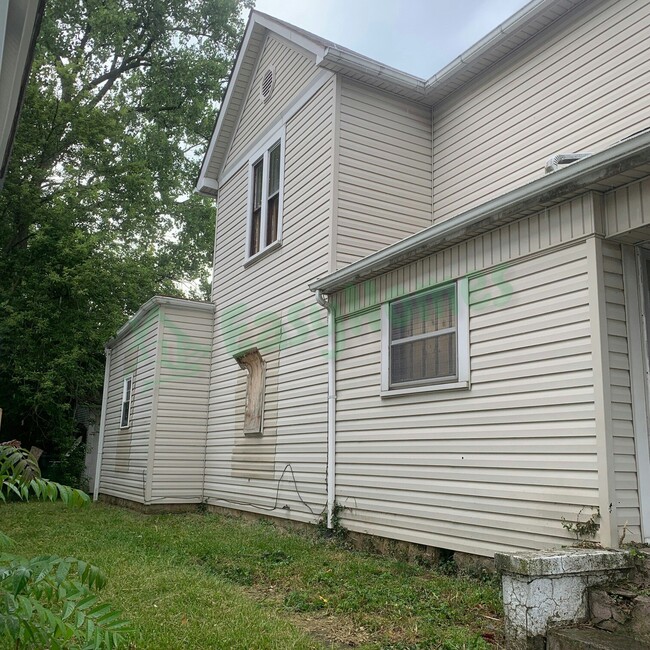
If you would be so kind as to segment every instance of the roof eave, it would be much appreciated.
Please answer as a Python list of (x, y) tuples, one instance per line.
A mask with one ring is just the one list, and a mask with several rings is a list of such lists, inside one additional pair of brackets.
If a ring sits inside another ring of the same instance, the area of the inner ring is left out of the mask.
[(562, 197), (588, 187), (631, 168), (650, 162), (650, 131), (619, 143), (601, 152), (572, 164), (565, 168), (534, 181), (443, 222), (429, 227), (409, 237), (372, 254), (342, 269), (309, 284), (310, 290), (330, 294), (356, 283), (375, 277), (403, 263), (407, 263), (431, 254), (434, 246), (442, 247), (446, 241), (458, 241), (459, 237), (467, 239), (475, 235), (471, 227), (498, 217), (502, 217), (509, 214), (516, 218), (517, 212), (540, 205), (551, 200), (556, 201)]

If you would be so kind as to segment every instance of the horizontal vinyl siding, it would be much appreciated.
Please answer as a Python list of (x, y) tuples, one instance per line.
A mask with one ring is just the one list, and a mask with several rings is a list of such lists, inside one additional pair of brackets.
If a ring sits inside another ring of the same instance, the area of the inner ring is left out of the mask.
[(213, 313), (207, 310), (175, 307), (166, 305), (161, 314), (163, 321), (163, 336), (155, 431), (152, 502), (199, 502), (202, 496), (208, 404), (210, 383), (209, 379)]
[(555, 153), (567, 151), (600, 151), (650, 125), (650, 59), (647, 55), (647, 43), (650, 36), (650, 5), (644, 0), (608, 0), (603, 2), (587, 2), (513, 53), (502, 62), (434, 109), (434, 220), (443, 220), (542, 176), (546, 159)]
[[(249, 90), (249, 94), (244, 106), (226, 161), (226, 165), (236, 159), (239, 154), (256, 140), (258, 136), (278, 118), (281, 111), (298, 93), (306, 85), (315, 77), (319, 70), (316, 66), (312, 56), (295, 47), (290, 46), (280, 39), (269, 36), (262, 51), (258, 65)], [(265, 102), (260, 93), (260, 85), (265, 73), (272, 66), (275, 71), (275, 81), (271, 97)]]
[(343, 524), (352, 530), (484, 555), (507, 549), (535, 549), (565, 544), (570, 540), (560, 518), (574, 519), (583, 506), (598, 506), (598, 491), (593, 380), (589, 318), (587, 263), (584, 243), (529, 259), (511, 262), (502, 272), (490, 268), (470, 279), (470, 331), (471, 389), (384, 398), (379, 397), (381, 336), (379, 305), (341, 319), (337, 325), (337, 499), (344, 507)]
[(635, 444), (632, 411), (632, 401), (629, 356), (621, 248), (619, 244), (605, 242), (603, 246), (605, 290), (611, 395), (611, 410), (614, 462), (617, 523), (620, 537), (625, 527), (625, 541), (641, 541), (640, 512), (637, 477)]
[(432, 223), (431, 114), (429, 109), (342, 78), (340, 104), (337, 245), (337, 267), (348, 264), (420, 230)]
[[(108, 390), (106, 417), (100, 479), (100, 493), (143, 503), (151, 425), (157, 340), (158, 334), (158, 309), (153, 309), (146, 317), (144, 321), (117, 343), (112, 351)], [(123, 378), (133, 374), (132, 392), (131, 425), (125, 429), (120, 429)]]
[[(282, 248), (244, 268), (248, 180), (248, 169), (242, 168), (219, 192), (213, 299), (217, 307), (214, 341), (207, 449), (206, 495), (211, 503), (305, 521), (315, 521), (324, 508), (327, 413), (326, 316), (307, 288), (308, 280), (327, 271), (332, 171), (334, 80), (330, 80), (286, 125)], [(257, 347), (267, 365), (263, 431), (261, 436), (242, 434), (247, 376), (234, 359), (237, 354)]]

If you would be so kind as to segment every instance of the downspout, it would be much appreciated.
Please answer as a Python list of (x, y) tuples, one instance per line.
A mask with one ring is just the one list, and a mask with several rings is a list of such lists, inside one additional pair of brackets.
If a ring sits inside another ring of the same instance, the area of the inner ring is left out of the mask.
[(100, 477), (105, 427), (107, 406), (112, 348), (105, 348), (106, 359), (103, 389), (102, 404), (100, 418), (100, 425), (97, 443), (97, 455), (93, 495), (93, 500), (97, 501), (99, 494)]
[(327, 529), (333, 529), (333, 518), (336, 500), (336, 461), (335, 457), (336, 451), (336, 371), (335, 354), (336, 350), (335, 317), (333, 306), (330, 302), (329, 298), (325, 298), (321, 290), (316, 290), (315, 298), (319, 305), (327, 311), (328, 317), (328, 406), (327, 431)]

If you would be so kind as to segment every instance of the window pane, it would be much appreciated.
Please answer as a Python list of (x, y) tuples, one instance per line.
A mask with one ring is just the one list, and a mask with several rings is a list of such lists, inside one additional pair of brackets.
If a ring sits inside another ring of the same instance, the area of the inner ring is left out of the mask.
[(408, 337), (421, 335), (456, 326), (456, 301), (455, 286), (451, 285), (445, 289), (433, 291), (396, 302), (391, 305), (391, 340), (394, 341)]
[(281, 146), (279, 142), (274, 148), (269, 151), (269, 171), (268, 192), (268, 196), (270, 197), (279, 192), (280, 176), (280, 158)]
[(415, 381), (432, 380), (456, 376), (456, 332), (393, 345), (391, 349), (391, 383), (396, 384)]
[(279, 194), (277, 194), (268, 200), (267, 220), (266, 241), (267, 246), (277, 240), (278, 236), (278, 220), (279, 198)]
[(250, 242), (249, 251), (249, 255), (253, 255), (260, 251), (261, 223), (261, 207), (253, 211), (251, 222)]
[(253, 210), (256, 210), (261, 207), (262, 203), (263, 171), (263, 162), (261, 159), (253, 168)]

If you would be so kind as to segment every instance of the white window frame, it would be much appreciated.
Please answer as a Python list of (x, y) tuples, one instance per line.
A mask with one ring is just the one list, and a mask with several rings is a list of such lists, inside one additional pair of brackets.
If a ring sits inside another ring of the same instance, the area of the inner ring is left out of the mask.
[[(245, 266), (279, 248), (282, 244), (283, 199), (284, 191), (285, 143), (286, 129), (283, 125), (268, 138), (264, 142), (250, 157), (248, 163), (249, 175), (246, 238), (246, 253)], [(280, 165), (278, 211), (278, 238), (269, 245), (265, 244), (266, 240), (268, 200), (269, 152), (279, 143), (280, 145)], [(260, 249), (255, 254), (251, 254), (251, 240), (254, 186), (254, 166), (263, 159), (262, 194), (260, 233)]]
[[(126, 429), (130, 427), (131, 423), (131, 416), (133, 396), (133, 374), (125, 376), (123, 379), (122, 396), (120, 404), (120, 429)], [(126, 424), (123, 424), (124, 405), (128, 403), (127, 419)], [(127, 391), (127, 385), (129, 385), (129, 389)], [(127, 401), (127, 392), (129, 396)]]
[(457, 375), (451, 380), (445, 379), (441, 380), (437, 379), (426, 380), (410, 386), (398, 385), (391, 387), (391, 374), (390, 370), (391, 346), (390, 307), (394, 302), (419, 295), (429, 293), (449, 287), (450, 283), (443, 284), (400, 297), (400, 298), (382, 303), (381, 312), (381, 396), (386, 397), (443, 390), (466, 389), (470, 387), (469, 311), (469, 285), (468, 278), (461, 278), (454, 282), (456, 289), (457, 318), (456, 329)]

